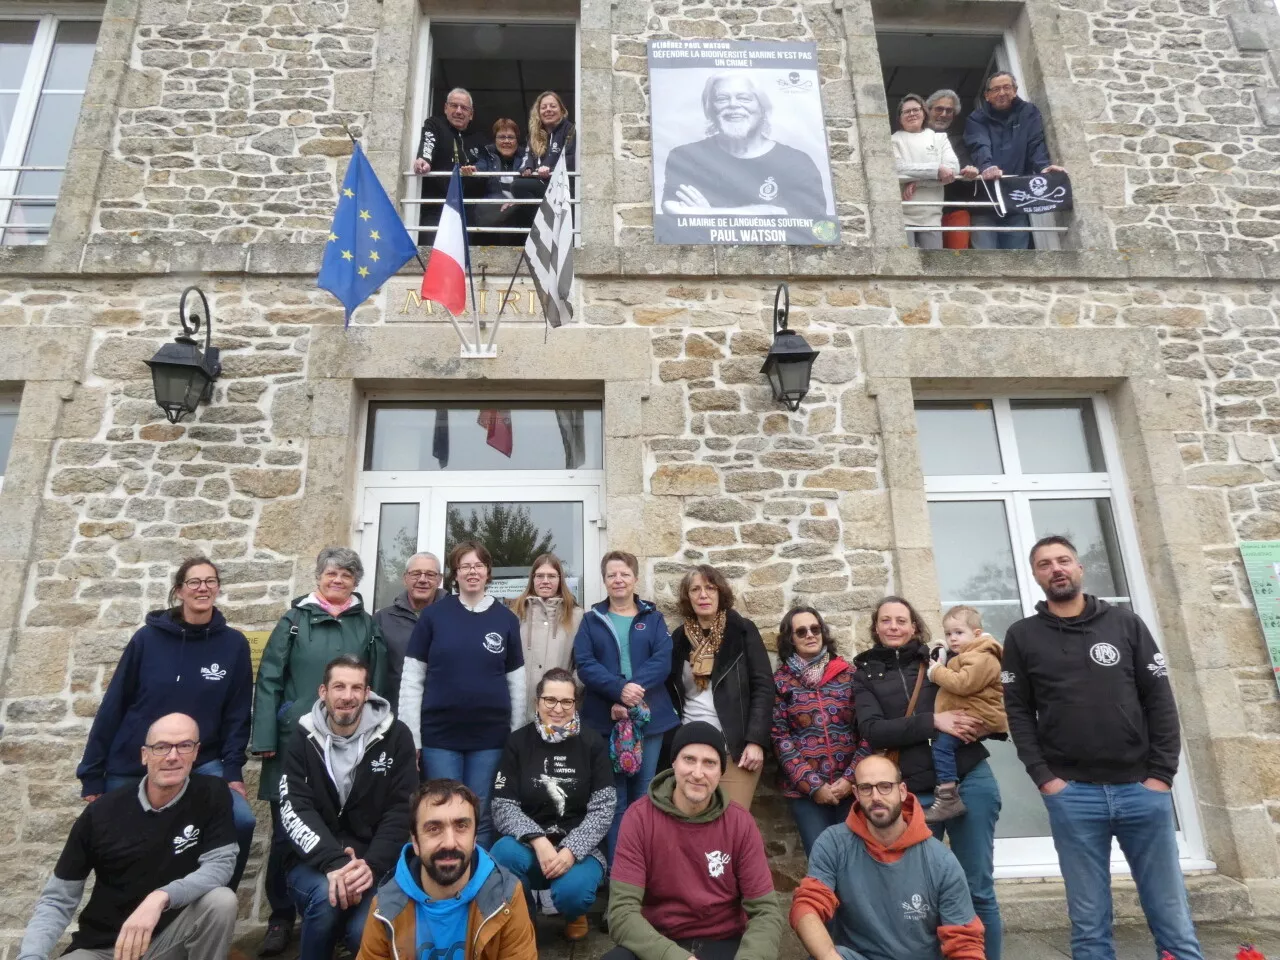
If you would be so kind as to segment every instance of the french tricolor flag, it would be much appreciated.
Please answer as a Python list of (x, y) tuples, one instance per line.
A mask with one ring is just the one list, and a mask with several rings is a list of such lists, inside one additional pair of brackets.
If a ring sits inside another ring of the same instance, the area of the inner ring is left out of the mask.
[(421, 288), (421, 300), (437, 302), (455, 316), (466, 310), (466, 272), (469, 267), (469, 257), (460, 168), (455, 164), (449, 186), (446, 201), (442, 208), (434, 243)]

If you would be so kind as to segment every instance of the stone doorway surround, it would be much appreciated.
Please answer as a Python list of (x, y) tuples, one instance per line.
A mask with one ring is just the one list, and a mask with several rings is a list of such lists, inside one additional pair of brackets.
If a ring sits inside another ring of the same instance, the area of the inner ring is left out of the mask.
[(641, 440), (652, 367), (651, 334), (642, 328), (561, 328), (549, 343), (541, 327), (503, 327), (498, 336), (498, 358), (490, 360), (464, 360), (459, 357), (459, 343), (452, 330), (441, 324), (428, 326), (322, 327), (313, 328), (306, 381), (310, 405), (306, 471), (302, 497), (294, 502), (295, 528), (301, 532), (294, 582), (306, 583), (312, 556), (327, 543), (350, 541), (362, 452), (357, 446), (364, 391), (371, 389), (413, 392), (465, 383), (469, 390), (491, 390), (498, 400), (508, 391), (546, 390), (548, 396), (566, 392), (597, 391), (603, 400), (604, 452), (606, 498), (601, 508), (608, 524), (610, 548), (632, 550), (644, 559), (646, 539), (643, 446)]
[[(1196, 801), (1209, 855), (1221, 874), (1246, 883), (1257, 914), (1271, 913), (1280, 901), (1276, 845), (1262, 787), (1249, 761), (1249, 734), (1238, 706), (1230, 669), (1256, 665), (1269, 668), (1266, 651), (1247, 630), (1236, 636), (1216, 608), (1204, 570), (1202, 530), (1206, 524), (1229, 530), (1230, 519), (1222, 503), (1201, 498), (1187, 486), (1174, 433), (1206, 429), (1195, 384), (1165, 376), (1157, 336), (1147, 330), (946, 330), (868, 329), (861, 332), (866, 388), (877, 406), (890, 509), (889, 533), (899, 588), (926, 609), (940, 609), (913, 401), (917, 389), (979, 389), (1002, 393), (1021, 390), (1073, 389), (1105, 392), (1111, 402), (1142, 557), (1153, 597), (1167, 598), (1158, 604), (1160, 631), (1178, 701), (1186, 756), (1195, 785)], [(957, 371), (1000, 370), (1002, 378), (957, 377)]]

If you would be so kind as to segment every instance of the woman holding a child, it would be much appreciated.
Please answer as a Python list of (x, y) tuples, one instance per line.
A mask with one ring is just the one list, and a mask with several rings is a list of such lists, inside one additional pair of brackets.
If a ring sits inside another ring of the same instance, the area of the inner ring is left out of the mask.
[[(937, 708), (936, 700), (943, 700), (939, 686), (928, 678), (932, 666), (936, 677), (939, 669), (930, 658), (928, 628), (912, 605), (902, 597), (884, 597), (874, 610), (871, 627), (872, 648), (856, 657), (853, 685), (858, 732), (872, 750), (897, 752), (903, 780), (924, 808), (932, 805), (938, 781), (931, 741), (946, 733), (957, 740), (954, 758), (962, 813), (932, 825), (936, 833), (947, 832), (952, 850), (965, 872), (976, 913), (984, 924), (987, 958), (997, 960), (1001, 958), (1002, 924), (994, 889), (993, 864), (995, 827), (1001, 807), (1000, 792), (979, 738), (1003, 730), (990, 728), (971, 710)], [(954, 617), (943, 622), (946, 629)]]

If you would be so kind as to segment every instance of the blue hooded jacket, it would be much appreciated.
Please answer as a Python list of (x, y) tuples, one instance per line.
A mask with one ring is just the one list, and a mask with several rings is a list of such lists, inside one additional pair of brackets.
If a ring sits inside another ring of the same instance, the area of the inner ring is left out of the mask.
[(75, 774), (81, 780), (84, 797), (105, 793), (107, 776), (141, 777), (146, 773), (139, 754), (150, 724), (169, 713), (180, 712), (193, 717), (199, 726), (201, 744), (195, 767), (210, 761), (222, 761), (224, 779), (230, 782), (241, 781), (250, 728), (253, 679), (248, 642), (242, 633), (229, 627), (220, 611), (215, 608), (209, 624), (196, 626), (180, 623), (166, 610), (152, 611), (126, 646), (94, 719), (83, 758)]
[(973, 165), (982, 171), (994, 165), (1000, 168), (1006, 176), (1022, 176), (1040, 173), (1051, 161), (1046, 147), (1042, 115), (1036, 106), (1015, 96), (1009, 111), (998, 111), (985, 102), (971, 113), (965, 123), (964, 140), (971, 153)]
[(636, 682), (646, 690), (645, 699), (651, 714), (650, 722), (644, 731), (645, 737), (664, 733), (680, 724), (666, 687), (666, 680), (671, 670), (673, 643), (662, 615), (652, 603), (636, 598), (637, 614), (632, 623), (629, 636), (632, 673), (629, 678), (622, 675), (619, 642), (608, 616), (608, 600), (595, 605), (584, 615), (574, 642), (574, 659), (579, 677), (585, 688), (581, 713), (582, 722), (607, 738), (613, 727), (610, 711), (613, 704), (620, 703), (621, 691), (627, 682)]

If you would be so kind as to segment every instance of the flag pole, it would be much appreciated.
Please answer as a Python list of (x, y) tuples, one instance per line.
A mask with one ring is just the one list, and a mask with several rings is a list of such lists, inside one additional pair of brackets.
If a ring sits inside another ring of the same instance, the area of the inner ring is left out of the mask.
[(521, 267), (527, 260), (527, 251), (522, 249), (521, 256), (513, 273), (507, 289), (504, 293), (500, 306), (499, 312), (493, 323), (487, 347), (491, 347), (495, 344), (497, 330), (507, 303), (515, 281), (518, 277)]

